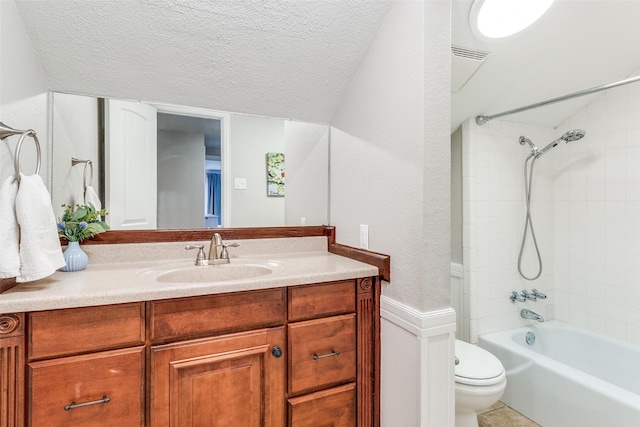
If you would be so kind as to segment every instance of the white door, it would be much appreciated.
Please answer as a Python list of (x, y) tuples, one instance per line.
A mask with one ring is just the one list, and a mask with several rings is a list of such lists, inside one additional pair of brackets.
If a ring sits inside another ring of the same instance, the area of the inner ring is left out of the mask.
[(105, 179), (105, 206), (108, 212), (107, 221), (113, 230), (133, 229), (157, 229), (157, 110), (148, 104), (108, 99), (105, 103), (105, 159), (107, 175)]

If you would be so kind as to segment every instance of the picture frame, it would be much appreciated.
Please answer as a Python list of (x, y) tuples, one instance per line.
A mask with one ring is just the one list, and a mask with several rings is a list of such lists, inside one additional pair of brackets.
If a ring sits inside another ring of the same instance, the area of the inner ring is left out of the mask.
[(266, 160), (267, 184), (267, 197), (285, 197), (285, 157), (284, 153), (266, 153)]

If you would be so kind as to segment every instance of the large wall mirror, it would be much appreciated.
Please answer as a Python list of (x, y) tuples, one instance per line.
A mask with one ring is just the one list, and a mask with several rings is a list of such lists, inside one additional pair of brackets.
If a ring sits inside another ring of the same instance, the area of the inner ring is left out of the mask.
[(192, 108), (61, 93), (52, 93), (52, 199), (57, 216), (62, 212), (61, 204), (98, 203), (108, 211), (107, 221), (113, 230), (291, 226), (328, 224), (328, 175), (329, 125)]

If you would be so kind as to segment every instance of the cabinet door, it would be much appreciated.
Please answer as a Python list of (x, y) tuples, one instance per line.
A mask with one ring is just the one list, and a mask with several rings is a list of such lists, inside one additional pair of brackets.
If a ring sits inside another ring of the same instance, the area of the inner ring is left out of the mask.
[(285, 341), (284, 327), (280, 327), (152, 347), (151, 356), (151, 385), (150, 420), (153, 427), (193, 427), (197, 426), (218, 427), (281, 427), (285, 425), (285, 368), (286, 358), (282, 353)]
[(134, 348), (104, 352), (29, 363), (29, 377), (30, 391), (29, 408), (30, 412), (29, 425), (35, 427), (45, 426), (50, 427), (81, 426), (85, 427), (112, 426), (131, 427), (144, 425), (144, 375), (144, 346)]
[(289, 427), (352, 427), (356, 426), (356, 390), (355, 383), (345, 385), (333, 388), (290, 399), (288, 400), (289, 406), (288, 412), (289, 416)]

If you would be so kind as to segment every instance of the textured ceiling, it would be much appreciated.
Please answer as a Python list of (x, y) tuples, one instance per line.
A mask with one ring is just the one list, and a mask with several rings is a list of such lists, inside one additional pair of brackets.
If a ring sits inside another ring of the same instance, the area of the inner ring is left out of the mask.
[(53, 1), (15, 0), (51, 90), (158, 102), (321, 122), (329, 122), (389, 7), (392, 2), (379, 0), (149, 0)]
[[(472, 0), (453, 0), (452, 13), (452, 44), (489, 53), (484, 63), (459, 93), (452, 94), (452, 130), (456, 129), (465, 118), (481, 114), (490, 115), (623, 79), (640, 68), (640, 0), (557, 0), (550, 10), (533, 26), (521, 33), (500, 41), (481, 42), (472, 35), (468, 23), (468, 16)], [(593, 99), (594, 95), (559, 103), (516, 115), (506, 116), (502, 119), (538, 124), (553, 127), (558, 125)]]
[[(142, 100), (321, 122), (329, 122), (391, 3), (383, 0), (83, 0), (16, 0), (51, 90)], [(534, 26), (524, 32), (498, 42), (483, 42), (473, 38), (467, 20), (472, 0), (452, 0), (452, 44), (489, 53), (483, 65), (459, 92), (452, 94), (452, 131), (466, 118), (482, 114), (489, 115), (622, 79), (640, 67), (640, 0), (557, 0), (551, 10)], [(511, 120), (556, 126), (594, 98), (589, 96), (506, 117)]]

